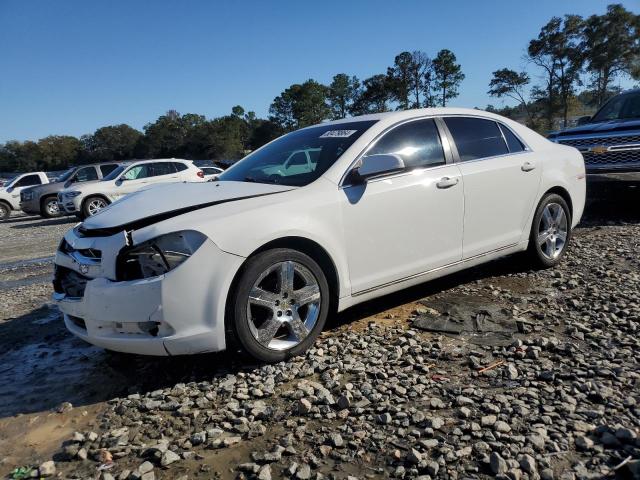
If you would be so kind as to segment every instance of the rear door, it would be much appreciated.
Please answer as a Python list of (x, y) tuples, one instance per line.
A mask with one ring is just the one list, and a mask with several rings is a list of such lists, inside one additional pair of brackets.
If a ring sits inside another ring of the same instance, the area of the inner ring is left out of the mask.
[(538, 191), (542, 170), (535, 160), (534, 155), (516, 135), (505, 125), (490, 119), (475, 117), (452, 116), (445, 117), (444, 121), (453, 141), (453, 148), (463, 179), (465, 204), (464, 225), (463, 258), (467, 258), (517, 244), (522, 237)]

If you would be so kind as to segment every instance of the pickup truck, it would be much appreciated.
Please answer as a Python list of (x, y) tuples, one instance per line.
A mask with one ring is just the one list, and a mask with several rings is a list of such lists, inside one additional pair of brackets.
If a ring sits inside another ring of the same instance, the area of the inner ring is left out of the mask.
[(30, 172), (18, 175), (7, 182), (0, 190), (0, 220), (4, 220), (10, 217), (12, 211), (16, 211), (20, 210), (20, 195), (21, 191), (27, 188), (39, 185), (48, 184), (49, 180), (47, 176), (44, 172)]
[(582, 117), (578, 122), (578, 126), (550, 134), (548, 138), (552, 141), (577, 148), (583, 154), (588, 181), (621, 181), (640, 182), (640, 89), (634, 89), (622, 93), (613, 97), (602, 106), (596, 114), (591, 117)]
[(56, 180), (50, 183), (29, 188), (23, 190), (20, 195), (20, 207), (26, 214), (39, 215), (45, 218), (50, 218), (59, 216), (65, 213), (64, 210), (60, 210), (58, 202), (58, 193), (64, 189), (74, 185), (86, 182), (98, 181), (105, 177), (118, 167), (118, 163), (103, 163), (99, 164), (95, 164), (76, 166), (69, 169)]

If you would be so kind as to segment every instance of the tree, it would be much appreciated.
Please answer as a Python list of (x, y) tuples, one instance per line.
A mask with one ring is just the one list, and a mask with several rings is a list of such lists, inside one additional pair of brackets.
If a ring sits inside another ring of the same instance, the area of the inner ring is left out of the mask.
[(363, 81), (363, 88), (352, 106), (352, 113), (355, 115), (362, 115), (370, 113), (377, 113), (384, 112), (389, 110), (388, 103), (392, 100), (392, 95), (388, 83), (388, 77), (382, 74), (377, 74)]
[[(555, 113), (558, 105), (562, 112), (564, 125), (567, 126), (569, 100), (575, 91), (575, 87), (580, 81), (580, 73), (584, 58), (580, 44), (582, 28), (582, 17), (575, 15), (566, 15), (563, 19), (555, 16), (541, 29), (538, 38), (530, 41), (528, 49), (528, 57), (535, 64), (543, 69), (545, 73), (545, 83), (548, 127), (552, 126)], [(540, 97), (541, 89), (535, 89), (536, 94)]]
[(524, 90), (529, 83), (530, 79), (526, 72), (517, 72), (504, 68), (493, 72), (493, 77), (489, 85), (490, 87), (487, 93), (492, 96), (499, 98), (506, 96), (520, 102), (526, 112), (530, 126), (534, 126), (534, 122), (526, 100)]
[(398, 109), (405, 110), (409, 108), (409, 96), (412, 90), (412, 64), (413, 60), (410, 52), (405, 51), (396, 56), (394, 60), (394, 66), (387, 69), (387, 86), (393, 99), (398, 102)]
[(124, 160), (134, 158), (136, 146), (142, 137), (142, 133), (135, 129), (125, 124), (103, 127), (96, 130), (93, 135), (83, 136), (81, 140), (86, 158), (96, 162), (105, 161)]
[(76, 163), (80, 151), (82, 146), (80, 142), (76, 137), (70, 136), (60, 136), (53, 135), (40, 139), (37, 144), (38, 158), (37, 164), (38, 168), (53, 170), (65, 169)]
[[(413, 99), (412, 108), (418, 108), (431, 106), (430, 82), (432, 77), (432, 63), (430, 59), (424, 52), (418, 51), (414, 51), (411, 55), (411, 62), (409, 70), (410, 78), (410, 84), (412, 91)], [(423, 103), (421, 100), (421, 93), (426, 97)], [(427, 87), (427, 82), (430, 85)]]
[(464, 80), (465, 76), (461, 70), (461, 66), (457, 62), (456, 56), (450, 50), (444, 49), (439, 51), (433, 62), (434, 80), (435, 87), (440, 91), (440, 98), (441, 106), (446, 107), (447, 101), (458, 96), (459, 94), (458, 90), (460, 83)]
[(328, 95), (328, 101), (331, 113), (333, 119), (340, 119), (345, 118), (350, 111), (355, 100), (359, 94), (360, 84), (358, 78), (354, 76), (350, 77), (347, 74), (341, 73), (334, 76), (332, 82), (329, 86)]
[(146, 124), (144, 128), (145, 134), (143, 145), (146, 155), (151, 158), (174, 157), (181, 157), (186, 156), (186, 140), (192, 130), (201, 128), (207, 119), (202, 115), (194, 114), (186, 114), (182, 117), (176, 110), (169, 110), (166, 114), (161, 116), (153, 123)]
[(582, 35), (582, 41), (580, 47), (584, 53), (586, 61), (586, 70), (591, 76), (591, 86), (595, 92), (594, 99), (597, 106), (601, 105), (607, 98), (612, 81), (620, 74), (633, 75), (634, 62), (640, 55), (640, 15), (636, 15), (619, 4), (608, 5), (606, 15), (593, 15), (585, 20)]
[(285, 131), (289, 131), (318, 123), (329, 117), (330, 113), (330, 109), (326, 102), (329, 88), (311, 79), (310, 79), (301, 84), (296, 84), (292, 85), (275, 98), (269, 109), (271, 120), (281, 126)]

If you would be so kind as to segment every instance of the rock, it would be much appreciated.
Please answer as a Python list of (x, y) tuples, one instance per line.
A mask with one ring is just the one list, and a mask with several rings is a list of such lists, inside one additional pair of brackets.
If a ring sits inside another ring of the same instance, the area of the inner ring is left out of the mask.
[(137, 470), (140, 474), (144, 474), (153, 470), (154, 466), (151, 462), (147, 461), (145, 461), (139, 466)]
[(496, 423), (497, 419), (498, 418), (494, 415), (487, 415), (481, 417), (481, 425), (484, 427), (491, 427)]
[(344, 442), (341, 435), (338, 433), (334, 433), (329, 436), (330, 440), (330, 442), (333, 447), (340, 448), (344, 446)]
[(161, 466), (165, 467), (181, 459), (180, 455), (170, 450), (168, 450), (162, 455), (161, 460)]
[(312, 404), (306, 399), (303, 398), (299, 400), (298, 405), (298, 412), (303, 415), (307, 414), (311, 411), (312, 407)]
[(594, 441), (587, 437), (583, 435), (577, 435), (575, 438), (575, 444), (578, 449), (583, 450), (589, 450), (593, 448), (594, 446)]
[(305, 463), (297, 467), (295, 474), (295, 475), (298, 480), (309, 480), (311, 477), (311, 469), (309, 465)]
[(506, 375), (509, 380), (515, 380), (519, 377), (519, 373), (517, 369), (514, 364), (510, 363), (507, 366), (506, 371)]
[(420, 452), (413, 448), (411, 448), (408, 453), (406, 457), (406, 461), (410, 464), (416, 465), (419, 464), (422, 460), (422, 456)]
[(508, 433), (512, 430), (509, 424), (503, 421), (498, 421), (497, 420), (493, 426), (495, 431), (502, 433)]
[(42, 477), (50, 477), (56, 474), (56, 469), (55, 462), (51, 460), (48, 461), (46, 461), (39, 466), (38, 471), (39, 475)]
[(270, 464), (265, 464), (260, 468), (257, 476), (258, 480), (271, 480), (271, 468)]
[(502, 475), (507, 472), (508, 468), (506, 461), (501, 457), (499, 453), (493, 451), (490, 456), (490, 464), (491, 470), (494, 475)]
[(391, 415), (388, 413), (383, 413), (385, 414), (378, 415), (376, 419), (379, 424), (381, 424), (385, 425), (391, 423), (392, 419)]
[(533, 474), (537, 472), (536, 463), (534, 458), (528, 454), (524, 454), (519, 461), (520, 466), (525, 473)]
[(73, 409), (73, 405), (69, 402), (62, 402), (56, 409), (57, 414), (58, 413), (65, 413), (70, 411)]

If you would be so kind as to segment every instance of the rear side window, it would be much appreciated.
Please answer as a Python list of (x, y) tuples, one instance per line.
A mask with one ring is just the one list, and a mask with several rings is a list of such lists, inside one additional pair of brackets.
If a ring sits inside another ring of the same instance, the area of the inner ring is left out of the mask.
[(501, 131), (496, 122), (484, 119), (463, 117), (446, 117), (444, 120), (455, 142), (461, 161), (467, 161), (507, 154), (509, 153)]
[(100, 165), (100, 170), (102, 174), (103, 178), (107, 176), (119, 166), (116, 164), (109, 164), (107, 165)]
[(174, 162), (173, 164), (177, 172), (180, 172), (188, 169), (188, 166), (182, 163)]
[(504, 135), (510, 153), (515, 153), (520, 152), (526, 150), (522, 143), (509, 128), (499, 123), (499, 127)]
[(23, 177), (20, 180), (14, 184), (13, 187), (21, 187), (39, 185), (42, 183), (39, 175), (28, 175)]
[(157, 163), (149, 164), (151, 171), (151, 176), (159, 176), (171, 174), (176, 173), (176, 169), (173, 162), (159, 162)]
[(367, 152), (366, 156), (385, 154), (392, 154), (401, 157), (407, 170), (442, 165), (446, 163), (443, 147), (434, 120), (429, 119), (409, 122), (397, 127), (386, 134)]
[(77, 182), (82, 182), (94, 180), (98, 180), (98, 176), (95, 167), (85, 167), (80, 169), (79, 169), (73, 179)]

